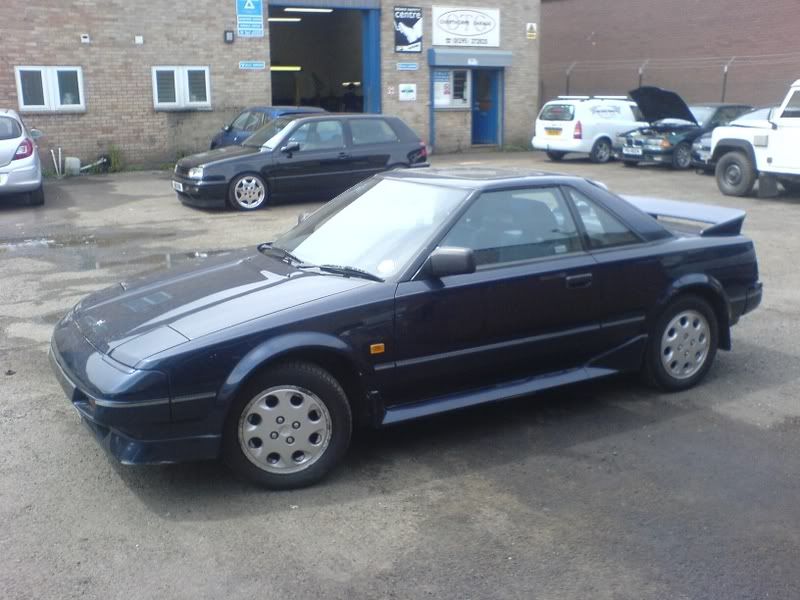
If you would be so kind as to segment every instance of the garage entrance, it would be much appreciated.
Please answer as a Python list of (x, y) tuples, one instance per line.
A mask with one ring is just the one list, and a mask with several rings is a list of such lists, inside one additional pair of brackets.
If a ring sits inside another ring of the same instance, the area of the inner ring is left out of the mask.
[(268, 12), (271, 65), (272, 105), (292, 105), (319, 106), (331, 112), (380, 112), (380, 80), (379, 11), (374, 9), (347, 9), (312, 6), (283, 5), (270, 3)]

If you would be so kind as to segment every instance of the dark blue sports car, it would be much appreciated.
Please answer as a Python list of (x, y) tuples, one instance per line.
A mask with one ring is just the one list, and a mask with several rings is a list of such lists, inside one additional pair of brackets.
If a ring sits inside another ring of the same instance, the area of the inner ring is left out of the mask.
[(326, 113), (324, 109), (311, 106), (258, 106), (247, 108), (237, 115), (230, 123), (223, 126), (212, 139), (210, 145), (211, 150), (228, 146), (240, 144), (256, 131), (268, 122), (284, 115), (296, 115)]
[(624, 199), (583, 178), (542, 174), (428, 170), (387, 172), (364, 181), (328, 203), (273, 242), (206, 260), (202, 265), (122, 283), (86, 297), (56, 325), (51, 346), (53, 369), (79, 415), (110, 453), (124, 463), (159, 463), (221, 457), (243, 476), (270, 488), (290, 488), (315, 483), (344, 457), (354, 426), (381, 426), (628, 371), (641, 371), (648, 381), (666, 390), (682, 390), (697, 384), (711, 367), (717, 349), (731, 349), (731, 326), (760, 304), (762, 291), (753, 243), (741, 234), (743, 211), (710, 206), (643, 198)]

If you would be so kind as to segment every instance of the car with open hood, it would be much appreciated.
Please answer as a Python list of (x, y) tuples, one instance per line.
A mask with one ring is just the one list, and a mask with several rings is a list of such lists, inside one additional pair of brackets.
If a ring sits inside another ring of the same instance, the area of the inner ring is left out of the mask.
[(584, 178), (560, 175), (476, 170), (397, 170), (364, 181), (325, 205), (272, 242), (208, 258), (199, 264), (116, 284), (83, 299), (56, 324), (49, 352), (54, 370), (76, 412), (110, 454), (124, 463), (157, 463), (222, 458), (241, 475), (271, 488), (307, 486), (327, 473), (344, 457), (355, 425), (380, 427), (624, 372), (642, 372), (648, 381), (668, 391), (685, 390), (699, 383), (711, 367), (718, 349), (731, 350), (731, 326), (760, 304), (762, 291), (753, 242), (740, 232), (746, 214), (742, 210), (649, 198), (623, 198)]
[(619, 136), (615, 144), (615, 153), (625, 166), (634, 166), (642, 162), (652, 162), (666, 164), (677, 169), (686, 169), (692, 166), (692, 145), (696, 139), (718, 126), (726, 124), (752, 109), (749, 105), (740, 104), (708, 103), (687, 105), (677, 93), (652, 86), (644, 86), (628, 92), (638, 106), (644, 118), (650, 125), (626, 132)]

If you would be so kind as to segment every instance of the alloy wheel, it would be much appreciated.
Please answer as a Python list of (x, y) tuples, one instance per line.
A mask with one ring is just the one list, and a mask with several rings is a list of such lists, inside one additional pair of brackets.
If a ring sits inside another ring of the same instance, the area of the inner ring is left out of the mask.
[(670, 320), (664, 331), (661, 341), (661, 359), (663, 367), (670, 376), (676, 379), (688, 379), (700, 371), (705, 363), (709, 353), (710, 327), (708, 321), (700, 312), (693, 310), (686, 310), (680, 312)]
[(259, 178), (252, 176), (242, 176), (236, 183), (234, 187), (234, 198), (237, 204), (245, 209), (255, 209), (263, 203), (266, 197), (266, 188)]

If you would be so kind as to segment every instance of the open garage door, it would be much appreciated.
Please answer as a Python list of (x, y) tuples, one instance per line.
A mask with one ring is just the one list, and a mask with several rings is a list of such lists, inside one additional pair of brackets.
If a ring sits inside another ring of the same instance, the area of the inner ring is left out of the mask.
[(269, 3), (269, 36), (271, 63), (272, 105), (298, 105), (319, 106), (331, 112), (380, 112), (380, 85), (379, 10), (372, 8), (333, 8), (324, 6), (324, 1), (302, 5)]

